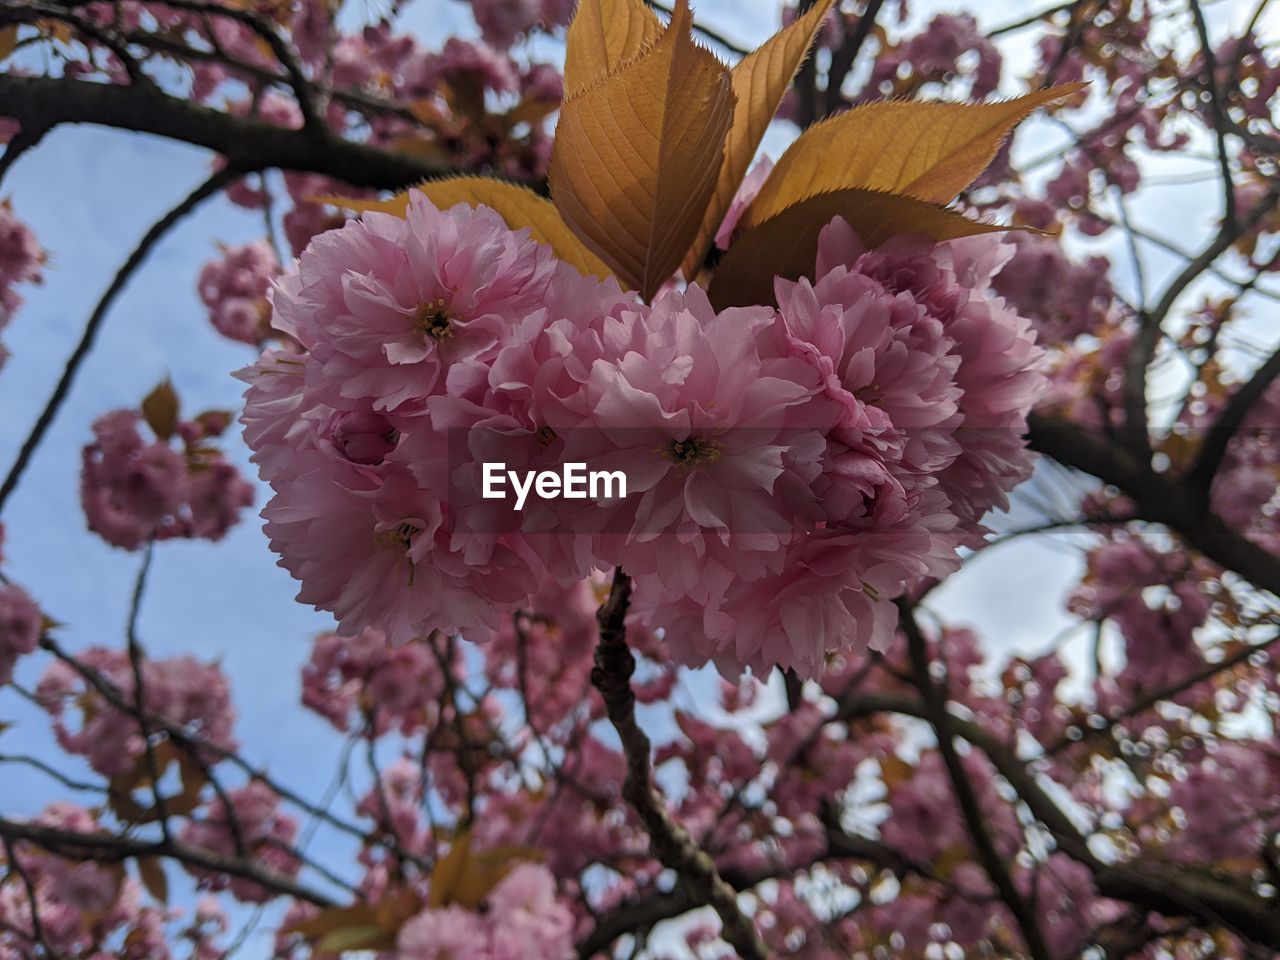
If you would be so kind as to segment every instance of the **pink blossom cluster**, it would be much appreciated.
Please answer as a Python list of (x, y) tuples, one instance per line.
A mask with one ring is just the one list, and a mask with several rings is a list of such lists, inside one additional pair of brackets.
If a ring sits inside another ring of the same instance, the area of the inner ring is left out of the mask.
[[(1004, 269), (993, 280), (993, 288), (1020, 313), (1034, 322), (1043, 343), (1054, 344), (1071, 341), (1083, 334), (1097, 331), (1106, 321), (1115, 296), (1108, 277), (1112, 263), (1105, 257), (1097, 254), (1079, 261), (1069, 259), (1058, 239), (1028, 232), (1010, 235), (1016, 252)], [(1029, 224), (1038, 228), (1047, 227), (1049, 222)]]
[[(128, 944), (124, 951), (113, 955), (169, 960), (176, 955), (204, 960), (219, 960), (224, 954), (214, 940), (228, 928), (227, 918), (215, 901), (201, 899), (180, 931), (174, 922), (184, 917), (184, 910), (146, 903), (140, 883), (117, 863), (87, 859), (68, 859), (25, 845), (15, 845), (16, 860), (35, 889), (36, 928), (23, 881), (0, 886), (0, 957), (15, 960), (32, 956), (31, 944), (41, 938), (50, 953), (62, 957), (105, 957), (104, 943)], [(88, 811), (67, 801), (53, 802), (30, 822), (38, 827), (101, 837), (103, 825)], [(179, 937), (186, 942), (181, 952), (171, 950)], [(12, 873), (0, 852), (0, 868)]]
[[(22, 283), (41, 283), (46, 256), (30, 228), (16, 217), (9, 200), (0, 201), (0, 332), (7, 325), (23, 302), (23, 298), (15, 288)], [(0, 343), (0, 368), (9, 355)]]
[(13, 677), (13, 670), (18, 658), (34, 651), (38, 645), (43, 626), (43, 616), (38, 606), (21, 586), (11, 583), (0, 584), (0, 686), (9, 683)]
[[(76, 654), (76, 662), (94, 673), (126, 708), (122, 710), (70, 664), (61, 659), (49, 665), (36, 689), (37, 701), (50, 713), (59, 745), (68, 753), (84, 757), (92, 768), (107, 778), (123, 776), (134, 770), (145, 754), (145, 744), (137, 720), (128, 710), (138, 702), (133, 666), (127, 653), (102, 647), (91, 647)], [(235, 718), (228, 680), (218, 665), (185, 655), (166, 659), (145, 659), (141, 664), (143, 691), (141, 702), (148, 712), (165, 722), (182, 728), (191, 736), (226, 751), (236, 747), (232, 731)]]
[(328, 634), (316, 638), (311, 657), (302, 672), (302, 703), (342, 731), (350, 730), (357, 715), (366, 717), (377, 734), (393, 727), (408, 735), (431, 725), (436, 717), (435, 709), (444, 693), (444, 676), (435, 657), (426, 644), (414, 643), (391, 646), (382, 631), (368, 628), (351, 638)]
[(221, 258), (207, 263), (201, 271), (198, 282), (199, 295), (207, 308), (213, 326), (227, 338), (259, 346), (269, 331), (270, 308), (266, 295), (272, 281), (280, 273), (280, 265), (270, 245), (263, 240), (240, 246), (223, 248)]
[[(986, 291), (1010, 250), (989, 237), (937, 245), (909, 237), (868, 252), (842, 220), (823, 231), (816, 281), (778, 282), (778, 307), (714, 309), (698, 286), (666, 292), (651, 307), (573, 270), (485, 208), (441, 211), (416, 194), (404, 219), (375, 213), (316, 239), (273, 293), (274, 327), (306, 348), (303, 355), (270, 350), (249, 371), (244, 435), (275, 495), (264, 512), (273, 548), (303, 586), (298, 599), (335, 613), (345, 634), (376, 626), (394, 643), (433, 631), (500, 630), (549, 579), (567, 585), (601, 568), (621, 565), (636, 582), (636, 608), (683, 662), (714, 660), (727, 671), (787, 664), (809, 675), (822, 669), (828, 647), (885, 647), (897, 621), (892, 601), (914, 580), (943, 574), (955, 564), (955, 547), (981, 540), (981, 517), (1030, 472), (1022, 438), (1026, 412), (1042, 387), (1032, 327)], [(469, 496), (482, 461), (517, 469), (567, 461), (626, 472), (629, 496), (604, 502), (538, 499), (511, 525), (510, 505)]]
[(481, 910), (468, 910), (456, 905), (424, 910), (409, 921), (399, 932), (397, 959), (402, 960), (450, 960), (463, 957), (479, 960), (522, 960), (533, 957), (548, 960), (569, 960), (576, 955), (573, 938), (574, 920), (569, 908), (557, 899), (555, 879), (545, 866), (522, 863), (515, 866), (487, 897)]
[[(917, 84), (925, 82), (946, 82), (961, 74), (971, 81), (971, 96), (980, 99), (993, 93), (999, 84), (1003, 60), (998, 48), (982, 31), (972, 15), (941, 13), (935, 16), (921, 32), (906, 39), (876, 59), (868, 88), (885, 92), (896, 92), (896, 83), (905, 79)], [(974, 61), (972, 67), (965, 63), (969, 58)]]
[(238, 520), (242, 510), (253, 503), (254, 491), (235, 466), (207, 442), (223, 433), (229, 421), (225, 414), (213, 413), (177, 423), (175, 433), (182, 442), (182, 450), (173, 449), (168, 440), (158, 437), (148, 442), (139, 430), (144, 416), (138, 410), (120, 409), (101, 415), (93, 425), (94, 441), (82, 449), (81, 500), (89, 528), (112, 545), (133, 551), (150, 541), (178, 538), (220, 540)]
[(567, 24), (574, 5), (570, 0), (471, 0), (472, 12), (486, 42), (499, 49), (508, 49), (521, 38), (529, 35), (537, 28), (550, 29)]
[[(296, 818), (279, 810), (280, 798), (268, 787), (257, 780), (241, 788), (228, 791), (225, 804), (221, 798), (215, 798), (182, 827), (180, 837), (185, 842), (228, 858), (238, 855), (240, 848), (251, 863), (275, 877), (291, 878), (298, 873), (301, 864), (292, 847), (300, 828)], [(263, 903), (277, 896), (276, 892), (250, 879), (187, 865), (187, 870), (196, 877), (201, 888), (213, 891), (227, 890), (238, 900), (248, 903)]]
[(1150, 691), (1170, 686), (1203, 666), (1203, 656), (1195, 639), (1195, 631), (1207, 621), (1211, 604), (1202, 587), (1204, 576), (1203, 561), (1196, 565), (1184, 552), (1163, 552), (1137, 537), (1119, 537), (1109, 540), (1089, 556), (1089, 575), (1068, 601), (1075, 614), (1090, 619), (1109, 618), (1117, 624), (1125, 642), (1126, 666), (1115, 679), (1129, 689)]

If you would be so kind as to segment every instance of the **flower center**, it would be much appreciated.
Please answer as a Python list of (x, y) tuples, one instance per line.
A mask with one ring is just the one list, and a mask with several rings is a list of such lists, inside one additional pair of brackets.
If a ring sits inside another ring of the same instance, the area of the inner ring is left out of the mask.
[(680, 465), (691, 466), (701, 463), (717, 461), (720, 456), (720, 446), (716, 441), (692, 437), (684, 440), (673, 441), (664, 447), (660, 449), (663, 455)]
[[(403, 522), (396, 526), (375, 532), (373, 539), (375, 546), (393, 548), (406, 554), (412, 543), (412, 538), (418, 531), (418, 527), (411, 522)], [(415, 565), (413, 559), (406, 556), (408, 564), (408, 585), (413, 587)]]
[(437, 298), (436, 300), (424, 303), (419, 306), (414, 317), (415, 328), (438, 342), (452, 337), (454, 333), (452, 322), (454, 315), (447, 307), (444, 298)]

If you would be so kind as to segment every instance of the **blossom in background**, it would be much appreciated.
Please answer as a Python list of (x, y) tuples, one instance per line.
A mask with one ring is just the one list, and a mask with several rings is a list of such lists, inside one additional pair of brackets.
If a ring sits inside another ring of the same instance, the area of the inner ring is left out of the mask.
[[(298, 833), (298, 822), (294, 817), (279, 810), (280, 799), (265, 784), (255, 780), (244, 787), (227, 792), (226, 801), (214, 798), (181, 831), (182, 841), (226, 857), (236, 855), (238, 845), (242, 845), (250, 861), (272, 875), (288, 878), (297, 875), (301, 865), (292, 848)], [(278, 893), (251, 880), (188, 866), (188, 871), (196, 877), (200, 888), (216, 891), (226, 889), (237, 899), (246, 903), (264, 903), (275, 897)]]
[[(0, 332), (7, 325), (23, 302), (23, 298), (14, 287), (20, 284), (37, 284), (42, 282), (46, 255), (30, 228), (16, 217), (9, 200), (0, 201)], [(0, 343), (0, 368), (9, 355)]]
[[(142, 758), (146, 748), (137, 724), (130, 714), (117, 708), (65, 661), (56, 661), (47, 667), (36, 689), (37, 702), (50, 714), (59, 744), (66, 752), (84, 757), (93, 769), (110, 778), (131, 772)], [(144, 694), (141, 701), (151, 713), (219, 749), (232, 750), (237, 746), (233, 733), (235, 717), (228, 680), (218, 665), (185, 656), (145, 660), (141, 667)], [(127, 705), (136, 702), (136, 688), (132, 664), (127, 653), (94, 645), (76, 655), (79, 662), (107, 680)]]
[(423, 911), (408, 922), (399, 932), (397, 957), (401, 960), (450, 960), (463, 957), (479, 960), (523, 960), (534, 957), (550, 960), (568, 960), (576, 955), (573, 936), (574, 920), (568, 908), (556, 898), (555, 877), (542, 865), (521, 863), (514, 866), (486, 898), (480, 911), (468, 910), (456, 905)]
[(145, 440), (140, 430), (144, 415), (136, 410), (121, 409), (102, 415), (93, 424), (94, 440), (82, 451), (81, 500), (89, 528), (112, 545), (133, 551), (149, 541), (182, 538), (220, 540), (254, 499), (254, 491), (233, 465), (205, 441), (221, 434), (227, 425), (227, 417), (215, 414), (176, 424), (175, 432), (183, 439), (183, 450), (174, 449), (166, 439)]
[(34, 651), (38, 645), (43, 625), (43, 616), (39, 608), (23, 588), (14, 583), (0, 584), (0, 686), (12, 680), (14, 665), (19, 657)]
[(221, 333), (231, 339), (259, 346), (269, 330), (270, 307), (266, 296), (272, 281), (281, 270), (278, 261), (268, 242), (258, 241), (246, 245), (224, 248), (220, 259), (209, 262), (202, 268), (198, 281), (198, 289), (202, 302), (209, 308), (212, 325)]

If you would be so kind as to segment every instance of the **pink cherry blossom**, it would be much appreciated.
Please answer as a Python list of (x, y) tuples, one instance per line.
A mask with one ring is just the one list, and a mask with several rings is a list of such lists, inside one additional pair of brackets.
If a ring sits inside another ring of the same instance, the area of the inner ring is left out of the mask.
[[(247, 849), (250, 860), (268, 872), (288, 878), (297, 874), (300, 864), (290, 847), (299, 831), (296, 818), (279, 810), (279, 799), (265, 784), (255, 781), (244, 787), (227, 792), (228, 805), (216, 798), (205, 807), (200, 818), (189, 821), (180, 833), (183, 841), (224, 856), (236, 854), (236, 834)], [(217, 890), (227, 889), (238, 900), (248, 903), (265, 903), (277, 894), (251, 880), (214, 873), (195, 867), (188, 867), (202, 889)], [(235, 832), (231, 824), (233, 818), (236, 825)]]
[(14, 665), (19, 657), (33, 652), (37, 647), (43, 625), (43, 617), (39, 608), (24, 589), (14, 583), (0, 585), (0, 686), (12, 680)]
[(222, 258), (206, 264), (199, 277), (198, 287), (201, 298), (210, 311), (210, 319), (216, 329), (228, 338), (258, 345), (267, 331), (270, 309), (266, 296), (272, 280), (279, 272), (279, 264), (270, 246), (264, 240), (237, 247), (224, 248)]

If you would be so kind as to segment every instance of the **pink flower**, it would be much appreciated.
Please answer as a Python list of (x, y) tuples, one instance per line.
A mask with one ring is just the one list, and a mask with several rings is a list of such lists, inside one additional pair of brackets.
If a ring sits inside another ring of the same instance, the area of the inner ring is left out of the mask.
[(569, 960), (576, 955), (573, 942), (574, 920), (570, 910), (556, 898), (555, 879), (547, 868), (539, 864), (521, 863), (516, 865), (487, 898), (488, 908), (497, 922), (492, 938), (494, 960), (524, 960), (536, 957), (540, 960)]
[(181, 454), (160, 438), (146, 443), (138, 429), (143, 417), (135, 410), (116, 410), (103, 415), (93, 425), (95, 440), (82, 451), (81, 500), (89, 528), (115, 547), (133, 550), (150, 540), (186, 538), (220, 539), (238, 520), (242, 510), (253, 503), (254, 491), (222, 454), (201, 440), (220, 432), (201, 422), (180, 422), (177, 431), (187, 447)]
[(772, 170), (774, 165), (772, 159), (763, 155), (754, 165), (741, 183), (715, 235), (714, 242), (721, 250), (728, 250), (739, 221), (760, 191)]
[(471, 0), (472, 11), (485, 42), (500, 50), (508, 49), (522, 36), (527, 35), (539, 21), (541, 13), (539, 0)]
[(1054, 238), (1028, 233), (1017, 233), (1009, 236), (1016, 249), (1015, 255), (993, 280), (993, 288), (1021, 314), (1034, 321), (1043, 340), (1049, 343), (1059, 343), (1072, 340), (1103, 325), (1113, 301), (1113, 292), (1108, 277), (1111, 262), (1104, 256), (1096, 255), (1079, 262), (1068, 259), (1059, 241)]
[(317, 380), (333, 408), (407, 412), (420, 407), (427, 396), (444, 390), (444, 376), (458, 360), (491, 357), (508, 328), (538, 309), (555, 269), (549, 248), (512, 232), (495, 212), (461, 206), (443, 212), (415, 193), (405, 218), (375, 213), (315, 239), (299, 260), (299, 273), (276, 285), (274, 326), (297, 339), (312, 352)]
[(298, 600), (332, 612), (345, 632), (355, 632), (367, 626), (376, 626), (397, 642), (439, 630), (452, 634), (494, 621), (529, 595), (537, 587), (538, 560), (517, 541), (496, 542), (486, 562), (468, 562), (450, 549), (448, 530), (444, 526), (444, 503), (418, 485), (408, 473), (393, 466), (381, 470), (342, 463), (316, 452), (297, 456), (298, 475), (276, 482), (277, 494), (263, 512), (266, 531), (282, 565), (302, 582)]
[[(36, 689), (39, 702), (54, 718), (54, 731), (64, 751), (86, 757), (93, 769), (111, 778), (130, 772), (142, 757), (145, 749), (138, 724), (131, 716), (116, 709), (68, 665), (59, 661), (49, 666)], [(235, 714), (226, 677), (216, 664), (205, 664), (187, 656), (142, 662), (146, 709), (169, 722), (186, 728), (191, 734), (225, 750), (236, 746), (232, 733)], [(134, 673), (127, 653), (92, 646), (76, 655), (81, 664), (99, 673), (131, 704), (135, 697)], [(77, 729), (67, 718), (68, 706), (81, 713)]]
[(672, 600), (697, 588), (708, 574), (708, 563), (752, 576), (774, 568), (803, 511), (816, 510), (808, 484), (818, 472), (814, 460), (823, 447), (822, 434), (800, 413), (817, 389), (817, 378), (795, 359), (770, 353), (765, 333), (773, 328), (775, 314), (767, 308), (734, 308), (716, 314), (700, 289), (693, 285), (684, 294), (668, 293), (649, 312), (637, 310), (605, 323), (600, 339), (582, 337), (575, 351), (586, 374), (580, 391), (550, 418), (553, 427), (566, 437), (566, 459), (599, 469), (626, 473), (628, 499), (619, 505), (596, 546), (598, 558), (642, 577), (652, 575)]
[(14, 215), (10, 201), (0, 201), (0, 330), (5, 326), (22, 303), (22, 298), (14, 288), (18, 283), (41, 283), (46, 256), (32, 231)]
[[(879, 283), (888, 294), (911, 297), (921, 312), (921, 323), (939, 323), (941, 335), (952, 342), (948, 354), (960, 362), (953, 368), (959, 415), (953, 423), (934, 426), (954, 429), (949, 463), (930, 458), (928, 468), (951, 501), (952, 511), (960, 522), (964, 543), (975, 543), (984, 531), (980, 522), (987, 510), (1007, 507), (1007, 492), (1031, 474), (1032, 460), (1023, 440), (1027, 414), (1047, 385), (1039, 368), (1042, 356), (1030, 324), (988, 293), (991, 281), (1012, 252), (995, 236), (971, 237), (935, 245), (922, 237), (901, 237), (868, 254), (846, 223), (838, 218), (823, 231), (819, 244), (818, 276), (847, 264)], [(936, 433), (926, 444), (932, 455), (943, 451)]]
[(222, 258), (205, 265), (197, 282), (202, 301), (209, 308), (211, 321), (216, 329), (229, 338), (256, 345), (261, 343), (268, 330), (270, 308), (266, 296), (272, 281), (279, 272), (279, 264), (269, 244), (260, 241), (243, 246), (224, 248)]
[[(518, 82), (515, 66), (510, 57), (486, 43), (477, 43), (450, 36), (439, 55), (430, 56), (428, 69), (433, 79), (456, 82), (461, 78), (470, 77), (480, 81), (483, 87), (496, 93), (510, 93), (516, 90)], [(510, 2), (510, 0), (496, 0), (496, 2)]]
[[(295, 876), (301, 865), (290, 849), (298, 833), (298, 824), (295, 818), (279, 811), (280, 798), (261, 782), (253, 781), (244, 787), (227, 792), (229, 807), (216, 798), (203, 809), (203, 818), (191, 820), (183, 826), (180, 835), (183, 842), (229, 857), (237, 854), (236, 837), (230, 823), (233, 816), (248, 859), (267, 872), (288, 878)], [(247, 879), (219, 874), (200, 868), (187, 866), (187, 871), (197, 878), (199, 888), (207, 890), (229, 890), (236, 899), (248, 903), (265, 903), (277, 896), (276, 892)]]
[(0, 686), (12, 680), (14, 666), (18, 658), (34, 651), (38, 645), (43, 625), (43, 617), (39, 608), (26, 592), (16, 584), (0, 584)]
[(406, 923), (399, 933), (397, 945), (399, 960), (459, 960), (463, 958), (478, 960), (493, 960), (485, 921), (476, 913), (454, 906), (424, 911)]

